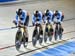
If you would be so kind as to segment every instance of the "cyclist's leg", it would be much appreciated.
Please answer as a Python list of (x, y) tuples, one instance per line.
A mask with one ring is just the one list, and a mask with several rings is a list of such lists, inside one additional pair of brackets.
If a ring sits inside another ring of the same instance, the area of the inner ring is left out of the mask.
[(60, 29), (59, 38), (61, 41), (63, 32), (64, 31), (61, 25), (60, 26)]
[(59, 38), (61, 41), (62, 37), (62, 34), (59, 34)]
[(24, 47), (27, 47), (28, 43), (28, 32), (26, 27), (24, 27), (23, 39), (23, 43)]
[(48, 33), (48, 26), (47, 28), (48, 25), (46, 23), (45, 32)]
[(56, 31), (54, 35), (55, 40), (57, 40), (58, 36), (58, 33)]
[(54, 15), (52, 15), (52, 21), (54, 21)]
[(48, 30), (47, 23), (45, 27), (44, 38), (44, 42), (46, 43), (47, 42), (48, 34)]
[(40, 36), (39, 40), (40, 46), (42, 44), (43, 38), (43, 30), (41, 24), (40, 26), (40, 30), (39, 35), (40, 33), (39, 38)]
[(43, 35), (43, 29), (41, 24), (40, 27), (40, 35)]
[(49, 41), (52, 41), (52, 35), (49, 36)]
[(24, 27), (24, 30), (26, 42), (28, 42), (28, 31), (26, 27)]
[(49, 36), (49, 41), (51, 41), (53, 36), (53, 28), (51, 24), (50, 25)]
[(36, 30), (37, 27), (34, 28), (33, 36), (34, 38), (37, 33), (37, 28)]
[(29, 22), (29, 16), (26, 16), (26, 20), (24, 25), (28, 26)]
[[(19, 42), (20, 41), (23, 39), (21, 38), (22, 34), (20, 27), (19, 27), (17, 32), (17, 36), (18, 35), (21, 37), (17, 37), (19, 38)], [(21, 36), (19, 35), (21, 34)]]
[(64, 14), (61, 18), (61, 20), (62, 22), (64, 18)]

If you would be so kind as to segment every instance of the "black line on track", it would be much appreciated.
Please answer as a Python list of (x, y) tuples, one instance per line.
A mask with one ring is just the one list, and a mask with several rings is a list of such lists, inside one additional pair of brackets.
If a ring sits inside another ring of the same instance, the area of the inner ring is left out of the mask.
[[(0, 48), (0, 50), (3, 50), (8, 48), (15, 47), (15, 45), (12, 45), (8, 46)], [(27, 42), (29, 43), (33, 42), (31, 41)]]

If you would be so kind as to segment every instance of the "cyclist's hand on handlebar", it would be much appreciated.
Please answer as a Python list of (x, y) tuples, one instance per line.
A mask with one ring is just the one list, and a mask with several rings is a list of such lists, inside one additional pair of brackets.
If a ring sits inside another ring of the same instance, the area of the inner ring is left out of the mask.
[(17, 24), (17, 23), (14, 19), (13, 22), (16, 26)]
[(19, 21), (17, 22), (20, 24), (23, 22)]
[(13, 20), (13, 23), (15, 23), (15, 20)]

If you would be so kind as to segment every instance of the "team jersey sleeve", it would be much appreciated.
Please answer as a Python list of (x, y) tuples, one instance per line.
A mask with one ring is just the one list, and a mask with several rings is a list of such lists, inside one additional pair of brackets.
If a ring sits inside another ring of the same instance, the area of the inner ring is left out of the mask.
[(18, 15), (16, 15), (15, 20), (17, 24), (18, 22)]
[(36, 22), (35, 21), (35, 18), (33, 14), (32, 16), (32, 23)]

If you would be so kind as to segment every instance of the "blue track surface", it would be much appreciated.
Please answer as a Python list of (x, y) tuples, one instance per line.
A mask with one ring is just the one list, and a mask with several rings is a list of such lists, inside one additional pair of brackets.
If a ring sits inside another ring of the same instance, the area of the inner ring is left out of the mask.
[(71, 41), (73, 42), (69, 42), (59, 46), (52, 48), (46, 50), (35, 54), (31, 56), (68, 56), (70, 53), (75, 52), (75, 41)]
[(15, 1), (17, 0), (0, 0), (0, 2), (8, 2)]

